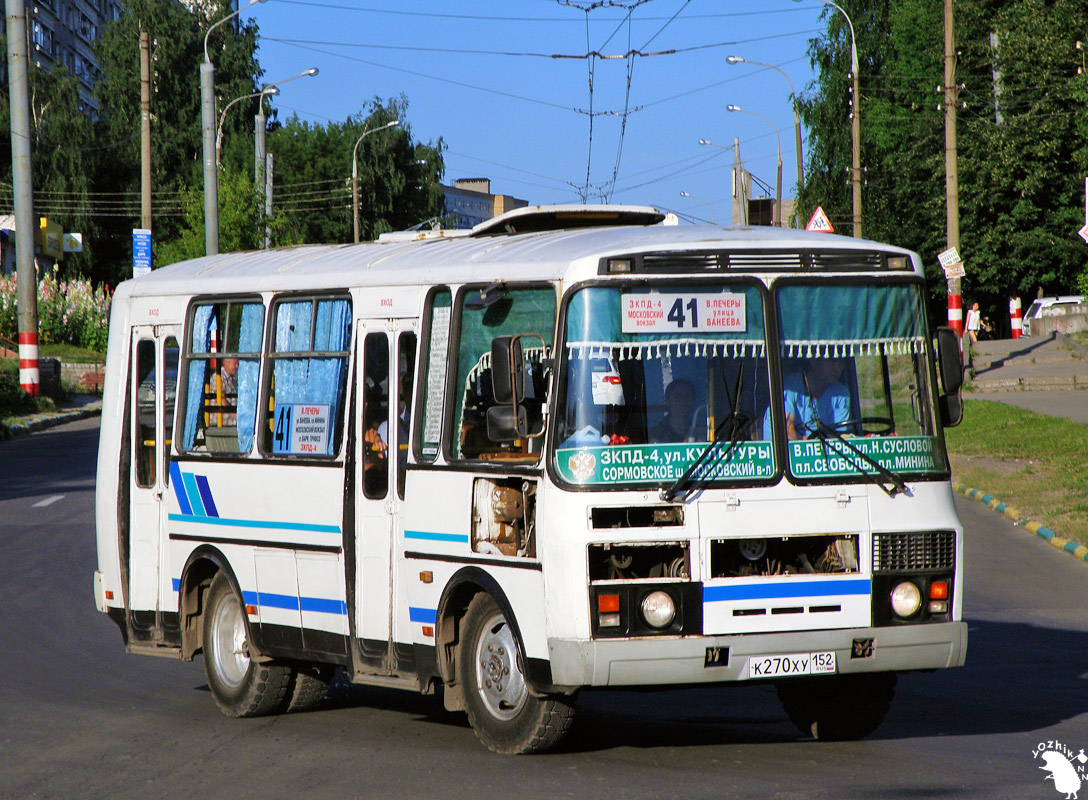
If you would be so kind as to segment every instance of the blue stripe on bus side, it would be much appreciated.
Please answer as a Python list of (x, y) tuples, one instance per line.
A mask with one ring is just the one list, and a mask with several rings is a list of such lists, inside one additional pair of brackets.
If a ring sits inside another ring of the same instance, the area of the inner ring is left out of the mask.
[(432, 609), (413, 607), (409, 607), (409, 617), (411, 622), (433, 624), (436, 622), (436, 609)]
[(192, 507), (192, 515), (201, 518), (208, 516), (201, 500), (199, 490), (196, 484), (195, 475), (191, 473), (184, 473), (183, 471), (182, 476), (186, 494)]
[(404, 534), (406, 539), (414, 539), (432, 541), (454, 542), (467, 544), (470, 541), (468, 535), (406, 530)]
[(170, 477), (178, 504), (183, 515), (192, 516), (192, 509), (185, 493), (182, 475), (180, 468), (177, 463), (172, 461), (170, 464)]
[(197, 522), (205, 524), (233, 527), (246, 527), (251, 528), (340, 534), (341, 530), (339, 526), (292, 522), (236, 519), (217, 517), (200, 517), (175, 514), (168, 514), (168, 520), (178, 522)]
[(203, 475), (194, 475), (200, 497), (208, 516), (213, 517), (219, 517), (218, 512), (213, 500), (207, 477)]
[(822, 597), (838, 595), (865, 595), (871, 593), (871, 583), (869, 579), (853, 579), (849, 580), (829, 580), (809, 582), (789, 582), (765, 584), (751, 584), (735, 586), (704, 586), (703, 603), (726, 601), (812, 597)]

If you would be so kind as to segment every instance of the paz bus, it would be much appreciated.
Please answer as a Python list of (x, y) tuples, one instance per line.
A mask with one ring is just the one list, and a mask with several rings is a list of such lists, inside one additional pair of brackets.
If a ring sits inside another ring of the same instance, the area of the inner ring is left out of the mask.
[(521, 208), (466, 231), (386, 234), (378, 242), (221, 254), (171, 265), (120, 285), (113, 298), (97, 476), (95, 602), (120, 628), (126, 651), (191, 660), (202, 654), (211, 695), (225, 714), (241, 717), (313, 708), (335, 679), (440, 694), (446, 709), (464, 711), (482, 744), (499, 753), (549, 749), (569, 730), (581, 688), (774, 685), (785, 712), (804, 734), (821, 739), (853, 739), (874, 731), (892, 702), (897, 673), (963, 665), (963, 530), (954, 507), (943, 430), (961, 418), (959, 344), (951, 329), (928, 329), (921, 260), (907, 250), (862, 240), (783, 229), (668, 225), (656, 209), (630, 206), (555, 206)]

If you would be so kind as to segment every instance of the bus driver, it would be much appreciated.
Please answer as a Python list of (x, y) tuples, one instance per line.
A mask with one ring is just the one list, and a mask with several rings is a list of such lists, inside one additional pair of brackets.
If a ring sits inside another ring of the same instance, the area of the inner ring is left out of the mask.
[[(787, 435), (789, 440), (810, 438), (815, 435), (817, 418), (824, 424), (835, 429), (850, 419), (850, 398), (848, 390), (840, 381), (844, 366), (842, 358), (809, 358), (803, 364), (801, 370), (786, 375), (783, 381), (783, 396)], [(763, 420), (763, 439), (771, 440), (771, 417), (769, 407)]]

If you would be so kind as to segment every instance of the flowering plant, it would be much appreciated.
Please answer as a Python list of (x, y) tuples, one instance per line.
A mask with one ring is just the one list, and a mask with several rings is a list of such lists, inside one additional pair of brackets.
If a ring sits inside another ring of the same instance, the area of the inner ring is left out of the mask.
[[(85, 279), (60, 280), (54, 275), (47, 274), (38, 284), (37, 308), (39, 323), (39, 343), (66, 343), (102, 352), (106, 350), (111, 296), (106, 288), (96, 289)], [(17, 284), (16, 274), (0, 277), (0, 335), (15, 341), (18, 333)]]

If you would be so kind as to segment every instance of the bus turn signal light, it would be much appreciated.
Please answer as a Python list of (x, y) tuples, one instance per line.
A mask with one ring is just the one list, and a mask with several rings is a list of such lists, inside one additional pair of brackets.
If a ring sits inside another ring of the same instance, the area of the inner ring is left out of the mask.
[(619, 594), (599, 594), (597, 598), (598, 612), (598, 626), (602, 628), (609, 627), (619, 627), (621, 623), (620, 606), (620, 598)]
[(949, 589), (947, 581), (933, 581), (929, 587), (929, 596), (931, 600), (947, 600), (949, 595)]

